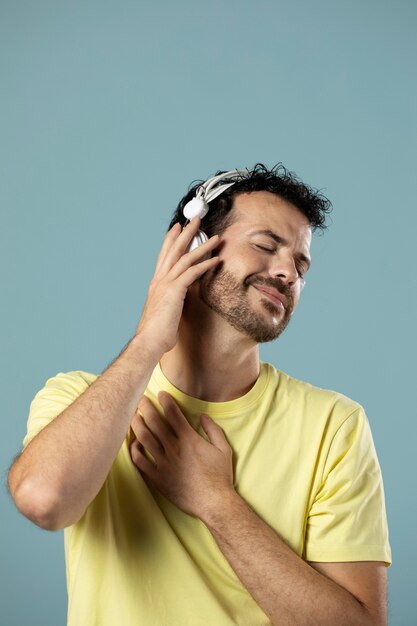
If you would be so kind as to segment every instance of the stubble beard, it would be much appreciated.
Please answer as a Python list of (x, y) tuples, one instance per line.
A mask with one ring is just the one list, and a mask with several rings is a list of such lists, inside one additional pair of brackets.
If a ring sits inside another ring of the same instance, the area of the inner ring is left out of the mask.
[(216, 269), (203, 275), (199, 281), (200, 289), (200, 296), (204, 303), (229, 323), (235, 329), (245, 334), (257, 343), (265, 343), (275, 340), (286, 328), (291, 318), (292, 313), (291, 300), (287, 297), (288, 303), (284, 312), (264, 296), (260, 301), (260, 305), (267, 311), (266, 315), (250, 304), (248, 292), (253, 284), (263, 282), (254, 276), (249, 276), (243, 283), (230, 271), (220, 268)]

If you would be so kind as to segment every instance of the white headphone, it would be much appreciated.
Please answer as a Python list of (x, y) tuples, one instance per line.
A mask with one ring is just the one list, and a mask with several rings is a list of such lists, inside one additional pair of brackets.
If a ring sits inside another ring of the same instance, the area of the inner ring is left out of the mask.
[[(235, 169), (213, 177), (201, 184), (197, 189), (196, 196), (189, 201), (183, 208), (183, 214), (187, 219), (183, 227), (195, 216), (202, 218), (208, 213), (209, 208), (208, 203), (216, 198), (228, 188), (237, 182), (237, 180), (217, 186), (218, 181), (229, 178), (237, 178), (241, 175), (246, 175), (250, 174), (250, 170)], [(203, 231), (199, 230), (188, 247), (187, 252), (191, 251), (208, 241), (208, 237)], [(301, 290), (305, 286), (306, 280), (301, 278)]]
[[(187, 219), (185, 225), (193, 218), (197, 216), (201, 218), (205, 217), (209, 210), (208, 203), (216, 198), (228, 188), (238, 181), (217, 185), (218, 181), (229, 178), (235, 178), (242, 174), (246, 175), (250, 174), (249, 170), (245, 170), (235, 169), (213, 177), (206, 181), (197, 188), (196, 196), (189, 201), (185, 206), (183, 210), (183, 214)], [(193, 239), (187, 251), (191, 251), (204, 243), (209, 239), (203, 231), (199, 230)]]

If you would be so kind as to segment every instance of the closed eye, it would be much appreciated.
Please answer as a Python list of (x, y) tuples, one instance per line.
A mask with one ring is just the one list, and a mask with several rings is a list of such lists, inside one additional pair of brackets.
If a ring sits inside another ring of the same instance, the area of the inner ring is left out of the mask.
[[(271, 254), (275, 253), (275, 248), (273, 248), (273, 249), (262, 246), (258, 244), (254, 244), (257, 248)], [(305, 272), (303, 268), (297, 267), (297, 272), (301, 279), (302, 278), (303, 278)]]

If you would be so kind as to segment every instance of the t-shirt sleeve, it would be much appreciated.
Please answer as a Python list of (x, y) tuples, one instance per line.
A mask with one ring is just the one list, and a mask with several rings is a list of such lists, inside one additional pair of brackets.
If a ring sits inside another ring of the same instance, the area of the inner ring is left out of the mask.
[(35, 436), (56, 417), (61, 413), (84, 392), (97, 377), (96, 375), (80, 371), (72, 371), (65, 373), (61, 372), (50, 378), (46, 382), (44, 387), (37, 392), (30, 405), (29, 414), (27, 422), (27, 431), (22, 443), (23, 450), (25, 449)]
[(340, 426), (332, 439), (324, 466), (322, 481), (310, 509), (307, 520), (305, 542), (305, 560), (310, 561), (325, 562), (379, 560), (384, 562), (388, 568), (392, 563), (388, 532), (383, 481), (368, 419), (363, 408), (359, 406)]

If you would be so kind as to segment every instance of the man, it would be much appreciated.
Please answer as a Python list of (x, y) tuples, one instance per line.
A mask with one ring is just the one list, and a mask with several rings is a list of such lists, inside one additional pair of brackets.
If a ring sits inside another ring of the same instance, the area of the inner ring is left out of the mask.
[[(258, 343), (274, 340), (283, 332), (296, 308), (309, 263), (312, 230), (324, 227), (324, 214), (331, 203), (286, 171), (257, 164), (212, 202), (207, 216), (184, 225), (183, 209), (199, 187), (194, 187), (180, 202), (162, 246), (135, 336), (116, 360), (99, 376), (81, 371), (62, 373), (48, 380), (32, 401), (23, 453), (10, 469), (9, 487), (19, 510), (43, 529), (65, 529), (69, 626), (145, 626), (312, 625), (381, 626), (386, 623), (386, 567), (391, 564), (382, 477), (368, 421), (362, 405), (339, 393), (302, 382), (259, 360)], [(200, 226), (210, 237), (207, 242), (187, 252)]]

